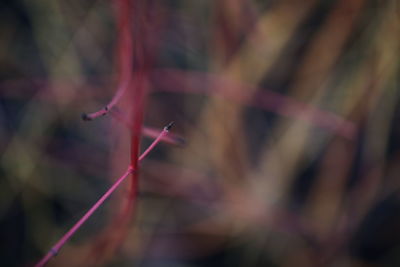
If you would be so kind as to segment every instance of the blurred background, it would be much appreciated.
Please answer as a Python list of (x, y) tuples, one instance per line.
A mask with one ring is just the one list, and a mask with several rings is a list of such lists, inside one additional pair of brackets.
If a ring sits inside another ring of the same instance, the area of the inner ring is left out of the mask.
[[(400, 129), (399, 84), (400, 4), (398, 0), (146, 0), (132, 0), (127, 10), (135, 49), (132, 61), (143, 58), (147, 91), (143, 124), (151, 129), (160, 129), (171, 121), (176, 121), (172, 132), (177, 144), (162, 143), (141, 163), (136, 209), (123, 227), (115, 227), (119, 208), (129, 193), (129, 182), (125, 182), (73, 237), (47, 266), (139, 266), (143, 267), (258, 266), (400, 266)], [(120, 70), (118, 62), (123, 56), (117, 21), (122, 18), (115, 10), (116, 0), (2, 0), (0, 8), (0, 266), (32, 266), (91, 206), (124, 171), (129, 163), (130, 132), (121, 118), (130, 112), (130, 100), (136, 96), (128, 92), (113, 110), (119, 117), (109, 115), (86, 122), (81, 119), (81, 113), (102, 109), (115, 94)], [(144, 135), (140, 146), (144, 149), (153, 140)], [(140, 73), (140, 64), (134, 64), (133, 73)]]

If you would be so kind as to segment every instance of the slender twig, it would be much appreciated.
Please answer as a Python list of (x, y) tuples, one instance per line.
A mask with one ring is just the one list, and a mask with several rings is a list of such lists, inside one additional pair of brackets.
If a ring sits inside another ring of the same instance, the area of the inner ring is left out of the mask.
[[(129, 175), (130, 174), (136, 171), (132, 166), (129, 166), (125, 173), (109, 188), (106, 192), (86, 213), (65, 235), (61, 238), (35, 266), (36, 267), (41, 267), (45, 265), (52, 257), (56, 256), (59, 251), (64, 245), (74, 234), (91, 216), (103, 203)], [(162, 139), (163, 137), (167, 135), (169, 131), (173, 124), (172, 122), (166, 126), (152, 143), (141, 155), (138, 160), (139, 161), (143, 160), (153, 149)]]
[(95, 112), (87, 114), (85, 113), (82, 114), (82, 119), (88, 121), (107, 114), (119, 101), (124, 94), (131, 83), (132, 77), (133, 67), (132, 63), (133, 49), (133, 42), (131, 34), (131, 19), (130, 10), (131, 6), (129, 1), (117, 1), (116, 4), (117, 4), (116, 13), (118, 27), (118, 38), (117, 45), (118, 43), (117, 51), (119, 71), (118, 88), (115, 94), (109, 103), (103, 108)]
[[(127, 118), (127, 116), (121, 112), (118, 108), (112, 108), (114, 109), (110, 110), (110, 115), (114, 118), (119, 122), (129, 129), (133, 128), (132, 127), (131, 124)], [(163, 137), (162, 141), (170, 144), (175, 145), (182, 146), (186, 144), (186, 140), (182, 137), (178, 135), (170, 133), (166, 136)], [(160, 131), (159, 129), (146, 126), (142, 126), (142, 132), (141, 132), (143, 136), (154, 139), (158, 136)]]

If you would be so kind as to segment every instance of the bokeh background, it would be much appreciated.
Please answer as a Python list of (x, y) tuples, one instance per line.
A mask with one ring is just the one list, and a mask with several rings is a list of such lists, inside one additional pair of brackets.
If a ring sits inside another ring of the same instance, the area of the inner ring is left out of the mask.
[[(140, 266), (145, 267), (250, 266), (400, 266), (400, 127), (399, 86), (400, 2), (395, 0), (131, 0), (131, 31), (134, 41), (143, 47), (133, 57), (151, 58), (146, 70), (147, 96), (144, 117), (144, 126), (160, 129), (170, 121), (176, 121), (172, 133), (185, 139), (185, 145), (161, 143), (141, 164), (137, 205), (122, 233), (115, 223), (121, 203), (127, 198), (129, 183), (125, 182), (50, 262), (48, 266)], [(105, 106), (115, 93), (119, 70), (117, 62), (119, 47), (115, 0), (2, 0), (0, 7), (0, 266), (33, 266), (124, 171), (129, 162), (130, 134), (125, 124), (109, 115), (87, 122), (81, 120), (81, 113), (95, 111)], [(129, 98), (136, 97), (128, 93), (117, 106), (119, 115), (129, 113)], [(151, 138), (143, 136), (142, 149), (151, 143)]]

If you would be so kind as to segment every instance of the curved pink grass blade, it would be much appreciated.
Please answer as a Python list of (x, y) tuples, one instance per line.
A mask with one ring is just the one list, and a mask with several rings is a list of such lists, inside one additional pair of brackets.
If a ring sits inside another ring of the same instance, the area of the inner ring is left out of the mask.
[[(163, 69), (153, 72), (154, 79), (157, 81), (157, 90), (175, 93), (181, 93), (196, 94), (220, 96), (237, 102), (267, 110), (286, 117), (290, 117), (307, 121), (319, 127), (337, 134), (351, 140), (357, 135), (357, 128), (354, 123), (338, 115), (328, 111), (320, 109), (307, 103), (303, 103), (292, 98), (273, 91), (260, 88), (250, 91), (257, 91), (254, 97), (250, 99), (241, 95), (233, 94), (224, 88), (240, 87), (244, 91), (253, 86), (248, 84), (215, 74), (207, 73), (196, 71), (184, 71)], [(211, 91), (208, 87), (204, 87), (204, 84), (208, 84), (215, 89)]]
[(133, 51), (133, 40), (131, 34), (131, 17), (130, 10), (131, 6), (130, 1), (116, 1), (116, 13), (118, 33), (117, 34), (118, 38), (117, 45), (117, 57), (118, 62), (119, 70), (118, 88), (115, 94), (109, 103), (103, 108), (95, 112), (87, 114), (86, 113), (82, 114), (82, 119), (87, 120), (91, 120), (97, 118), (97, 117), (106, 115), (118, 102), (127, 90), (130, 85), (132, 79), (133, 67), (132, 63)]

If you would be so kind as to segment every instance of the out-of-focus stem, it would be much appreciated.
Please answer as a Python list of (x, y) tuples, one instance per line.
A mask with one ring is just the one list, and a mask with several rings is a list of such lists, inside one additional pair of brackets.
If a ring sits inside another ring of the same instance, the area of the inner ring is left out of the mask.
[(116, 1), (117, 8), (116, 13), (118, 28), (117, 55), (119, 76), (118, 83), (118, 88), (115, 94), (109, 103), (103, 108), (95, 112), (87, 114), (86, 113), (82, 114), (82, 120), (92, 120), (98, 117), (106, 115), (118, 102), (124, 94), (130, 85), (132, 79), (133, 65), (132, 67), (133, 46), (133, 42), (131, 34), (131, 24), (130, 7), (131, 5), (129, 0), (124, 0), (120, 1)]
[[(164, 142), (174, 145), (183, 146), (186, 142), (184, 138), (178, 135), (174, 134), (170, 134), (168, 135), (163, 137), (161, 141)], [(110, 110), (110, 115), (120, 122), (129, 129), (131, 129), (131, 124), (124, 114), (120, 112), (117, 108), (113, 108), (115, 109)], [(146, 126), (142, 126), (142, 131), (141, 133), (146, 137), (154, 139), (157, 138), (158, 135), (160, 131), (159, 129), (154, 128)]]

